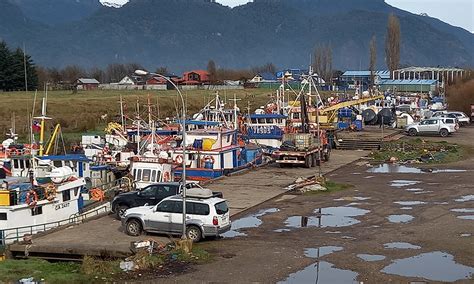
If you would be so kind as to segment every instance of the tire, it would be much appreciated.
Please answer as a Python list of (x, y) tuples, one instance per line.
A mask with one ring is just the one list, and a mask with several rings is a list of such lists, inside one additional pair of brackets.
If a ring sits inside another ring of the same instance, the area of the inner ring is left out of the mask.
[(202, 233), (200, 229), (196, 226), (188, 226), (186, 229), (186, 237), (191, 240), (195, 243), (200, 241), (202, 238)]
[(114, 209), (115, 213), (115, 215), (116, 219), (121, 220), (121, 219), (125, 213), (126, 210), (130, 208), (129, 207), (125, 205), (116, 205)]
[(141, 222), (136, 219), (130, 219), (132, 220), (128, 220), (125, 225), (125, 230), (127, 234), (127, 235), (134, 236), (139, 236), (142, 234), (143, 228)]
[(446, 129), (441, 129), (439, 133), (441, 137), (447, 137), (449, 135), (449, 131)]
[(409, 136), (416, 136), (417, 134), (417, 130), (413, 128), (410, 128), (408, 132)]
[(307, 155), (305, 158), (305, 165), (304, 163), (305, 168), (309, 168), (312, 167), (312, 155)]

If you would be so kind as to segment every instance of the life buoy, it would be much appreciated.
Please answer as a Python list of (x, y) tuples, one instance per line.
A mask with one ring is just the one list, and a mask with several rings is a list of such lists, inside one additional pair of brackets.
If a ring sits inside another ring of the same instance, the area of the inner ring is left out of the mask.
[(175, 162), (175, 163), (180, 164), (184, 163), (183, 162), (183, 157), (182, 155), (178, 155), (177, 157), (176, 155)]
[(163, 177), (163, 182), (169, 182), (171, 181), (170, 172), (164, 172)]
[(31, 207), (35, 207), (38, 201), (38, 196), (36, 192), (36, 191), (31, 190), (27, 193), (26, 198), (26, 204), (30, 206)]
[(90, 190), (90, 195), (92, 200), (97, 201), (103, 201), (105, 198), (105, 192), (98, 188), (94, 188)]
[(56, 188), (53, 184), (49, 184), (45, 189), (45, 195), (47, 200), (50, 201), (54, 200), (56, 197)]

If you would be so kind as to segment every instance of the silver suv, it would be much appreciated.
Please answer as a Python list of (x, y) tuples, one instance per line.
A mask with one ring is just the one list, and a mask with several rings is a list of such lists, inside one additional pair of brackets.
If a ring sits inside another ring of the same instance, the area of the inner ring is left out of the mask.
[(458, 121), (460, 126), (470, 125), (470, 119), (465, 113), (458, 111), (437, 111), (439, 112), (435, 112), (432, 117), (434, 118), (443, 117), (449, 117), (456, 118)]
[(445, 137), (453, 133), (457, 130), (455, 120), (451, 121), (454, 123), (445, 123), (446, 118), (433, 118), (427, 119), (422, 121), (418, 123), (407, 125), (404, 130), (411, 136), (431, 134), (438, 134), (443, 137)]
[[(139, 236), (143, 231), (167, 234), (178, 235), (182, 233), (182, 216), (183, 201), (181, 195), (176, 195), (164, 199), (155, 206), (144, 206), (128, 209), (122, 219), (122, 225), (128, 235), (135, 236)], [(186, 233), (187, 237), (195, 242), (197, 242), (206, 237), (217, 236), (230, 230), (231, 226), (227, 201), (221, 198), (213, 197), (211, 191), (210, 195), (196, 197), (187, 192), (186, 203)]]

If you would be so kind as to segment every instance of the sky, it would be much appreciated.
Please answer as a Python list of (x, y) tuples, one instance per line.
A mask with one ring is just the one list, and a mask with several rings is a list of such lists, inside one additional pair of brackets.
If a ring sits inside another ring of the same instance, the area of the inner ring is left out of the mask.
[[(474, 0), (384, 0), (389, 4), (393, 6), (416, 14), (425, 13), (432, 17), (437, 18), (454, 26), (462, 27), (463, 28), (474, 33)], [(233, 7), (247, 3), (249, 0), (216, 0), (221, 4)], [(128, 3), (128, 0), (100, 0), (102, 1), (113, 2), (120, 4)]]

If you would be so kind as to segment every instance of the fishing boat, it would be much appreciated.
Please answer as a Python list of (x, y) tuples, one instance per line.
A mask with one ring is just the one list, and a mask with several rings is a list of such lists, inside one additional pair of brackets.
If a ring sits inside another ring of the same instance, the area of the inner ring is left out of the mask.
[(199, 181), (203, 181), (217, 178), (222, 176), (254, 165), (258, 165), (262, 163), (262, 149), (256, 145), (246, 145), (242, 143), (239, 144), (237, 130), (220, 127), (215, 128), (199, 129), (190, 131), (186, 133), (186, 141), (183, 141), (181, 147), (170, 149), (170, 156), (175, 165), (174, 174), (175, 179), (180, 179), (183, 171), (182, 165), (183, 161), (183, 147), (185, 147), (186, 161), (186, 178), (190, 180)]
[(0, 196), (0, 245), (4, 245), (10, 243), (26, 234), (34, 234), (58, 226), (58, 222), (66, 220), (72, 216), (81, 212), (84, 207), (81, 190), (86, 185), (85, 178), (77, 178), (71, 175), (62, 175), (61, 169), (50, 173), (48, 181), (42, 183), (32, 182), (25, 182), (25, 178), (9, 178), (1, 179)]

